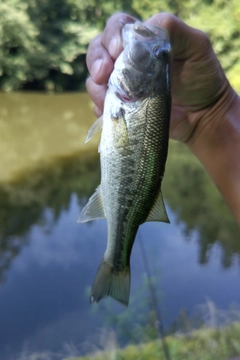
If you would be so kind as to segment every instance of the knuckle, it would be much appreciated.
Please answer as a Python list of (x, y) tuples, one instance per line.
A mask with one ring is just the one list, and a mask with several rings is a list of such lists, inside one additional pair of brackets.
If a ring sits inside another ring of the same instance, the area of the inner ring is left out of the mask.
[(118, 12), (120, 13), (116, 13), (110, 17), (107, 21), (106, 26), (106, 28), (114, 26), (115, 28), (117, 24), (117, 27), (122, 28), (125, 24), (135, 22), (136, 20), (135, 18), (129, 15), (122, 12)]
[(200, 30), (195, 30), (198, 32), (199, 38), (199, 44), (202, 49), (210, 50), (212, 47), (211, 41), (208, 35), (204, 32)]
[(88, 47), (88, 51), (92, 51), (91, 50), (96, 48), (97, 45), (101, 43), (101, 37), (102, 35), (100, 34), (98, 35), (91, 40)]
[(171, 29), (176, 25), (176, 22), (178, 22), (178, 18), (175, 16), (169, 13), (165, 12), (160, 12), (162, 13), (155, 14), (151, 19), (151, 23), (152, 21), (155, 25), (160, 26), (164, 28)]

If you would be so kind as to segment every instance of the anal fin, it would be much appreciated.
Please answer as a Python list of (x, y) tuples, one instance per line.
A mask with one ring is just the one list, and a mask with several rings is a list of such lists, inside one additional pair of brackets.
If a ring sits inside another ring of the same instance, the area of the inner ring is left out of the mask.
[(162, 193), (161, 191), (160, 191), (157, 199), (154, 205), (150, 211), (148, 216), (146, 220), (146, 222), (153, 221), (159, 221), (168, 223), (170, 222), (167, 214), (163, 198)]

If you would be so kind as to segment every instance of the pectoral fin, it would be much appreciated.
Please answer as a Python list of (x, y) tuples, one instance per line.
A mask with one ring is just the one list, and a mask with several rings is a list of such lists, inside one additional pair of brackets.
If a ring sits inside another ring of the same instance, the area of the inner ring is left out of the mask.
[(94, 193), (90, 198), (88, 202), (83, 209), (79, 217), (77, 222), (81, 223), (89, 221), (98, 219), (105, 218), (105, 215), (103, 206), (101, 193), (101, 189), (100, 184)]
[(113, 145), (116, 150), (120, 152), (124, 152), (128, 150), (129, 148), (129, 138), (128, 129), (125, 117), (125, 113), (123, 109), (119, 109), (119, 113), (111, 116), (112, 124), (112, 131)]
[(87, 143), (98, 131), (102, 129), (103, 121), (103, 116), (102, 116), (98, 118), (90, 128), (88, 132), (87, 139), (86, 137), (85, 143)]
[(152, 209), (151, 209), (149, 214), (146, 220), (146, 222), (153, 221), (159, 221), (168, 223), (171, 221), (169, 221), (165, 206), (162, 194), (162, 192), (160, 191), (157, 199)]

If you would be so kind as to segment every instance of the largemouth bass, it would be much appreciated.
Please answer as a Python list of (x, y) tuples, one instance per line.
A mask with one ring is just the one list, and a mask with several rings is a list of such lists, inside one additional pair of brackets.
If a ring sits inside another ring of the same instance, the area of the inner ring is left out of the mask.
[(160, 28), (138, 22), (125, 25), (122, 32), (124, 49), (116, 61), (114, 68), (109, 80), (108, 89), (105, 100), (103, 116), (96, 121), (89, 131), (86, 142), (98, 131), (102, 128), (101, 142), (99, 148), (101, 164), (101, 183), (80, 214), (79, 222), (83, 222), (107, 217), (108, 235), (107, 247), (93, 284), (91, 295), (91, 302), (98, 302), (102, 297), (110, 296), (127, 306), (129, 301), (130, 283), (130, 257), (132, 248), (139, 225), (147, 221), (158, 221), (169, 222), (161, 191), (161, 183), (163, 178), (168, 148), (170, 110), (171, 106), (170, 77), (170, 44), (167, 32)]

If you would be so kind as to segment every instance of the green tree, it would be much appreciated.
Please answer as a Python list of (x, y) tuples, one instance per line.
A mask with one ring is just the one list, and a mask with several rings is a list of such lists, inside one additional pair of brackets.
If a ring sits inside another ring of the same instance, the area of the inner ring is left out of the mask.
[(116, 11), (123, 11), (144, 20), (160, 11), (168, 11), (178, 16), (191, 25), (201, 29), (209, 35), (216, 53), (233, 86), (240, 92), (240, 4), (238, 0), (190, 0), (164, 0), (160, 3), (156, 0), (121, 0), (117, 1), (91, 0), (87, 1), (81, 0), (1, 0), (0, 5), (0, 88), (6, 91), (18, 89), (35, 88), (53, 90), (69, 90), (78, 88), (84, 82), (87, 72), (85, 61), (85, 56), (89, 42), (96, 34), (102, 30), (108, 17)]
[(34, 23), (31, 21), (27, 12), (27, 3), (16, 0), (4, 0), (0, 2), (0, 85), (3, 90), (9, 90), (17, 88), (21, 85), (20, 84), (37, 76), (36, 71), (41, 71), (33, 66), (34, 58), (43, 58), (45, 51), (44, 47), (35, 39), (38, 35), (38, 30)]
[(85, 61), (85, 56), (89, 42), (103, 27), (107, 18), (114, 12), (122, 9), (130, 12), (131, 3), (124, 0), (117, 2), (106, 2), (102, 0), (91, 0), (87, 2), (83, 0), (2, 0), (0, 4), (0, 87), (5, 91), (20, 89), (37, 88), (51, 90), (69, 90), (79, 88), (80, 84), (84, 82), (87, 72)]
[(2, 89), (7, 91), (25, 87), (29, 87), (30, 82), (34, 86), (50, 90), (57, 90), (68, 86), (73, 74), (78, 83), (85, 78), (86, 71), (85, 62), (85, 55), (88, 44), (91, 38), (96, 35), (97, 31), (96, 27), (87, 22), (81, 21), (79, 8), (76, 10), (77, 1), (65, 0), (56, 1), (22, 0), (3, 0), (0, 5), (0, 44), (1, 48), (0, 59), (0, 85)]

